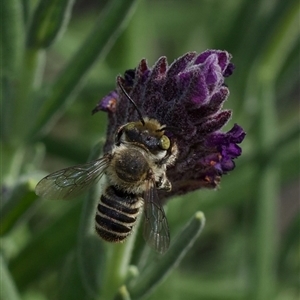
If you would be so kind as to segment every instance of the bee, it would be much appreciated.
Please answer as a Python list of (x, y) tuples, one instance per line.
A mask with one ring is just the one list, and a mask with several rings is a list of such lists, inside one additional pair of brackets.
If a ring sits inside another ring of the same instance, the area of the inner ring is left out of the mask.
[(170, 236), (168, 222), (161, 202), (158, 195), (158, 190), (170, 191), (172, 186), (166, 175), (167, 168), (175, 163), (178, 151), (176, 142), (169, 139), (165, 134), (166, 126), (161, 124), (155, 119), (143, 117), (139, 109), (122, 86), (120, 77), (118, 77), (118, 84), (121, 90), (138, 112), (139, 120), (125, 124), (118, 129), (115, 135), (115, 143), (112, 150), (99, 159), (83, 164), (59, 170), (43, 178), (37, 185), (35, 190), (37, 195), (47, 199), (71, 199), (95, 185), (104, 174), (106, 178), (106, 186), (97, 206), (95, 221), (95, 228), (98, 235), (106, 241), (115, 243), (122, 242), (130, 235), (136, 223), (138, 215), (142, 207), (144, 212), (144, 237), (150, 247), (162, 254), (166, 252), (170, 243)]

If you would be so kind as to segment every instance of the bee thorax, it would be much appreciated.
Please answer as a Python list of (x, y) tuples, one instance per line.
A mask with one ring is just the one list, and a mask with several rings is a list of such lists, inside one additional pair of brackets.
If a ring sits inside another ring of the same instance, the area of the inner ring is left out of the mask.
[(116, 155), (114, 160), (116, 175), (122, 180), (129, 183), (135, 183), (145, 179), (147, 175), (149, 169), (149, 165), (143, 154), (139, 150), (133, 149), (129, 151), (127, 150), (121, 152)]

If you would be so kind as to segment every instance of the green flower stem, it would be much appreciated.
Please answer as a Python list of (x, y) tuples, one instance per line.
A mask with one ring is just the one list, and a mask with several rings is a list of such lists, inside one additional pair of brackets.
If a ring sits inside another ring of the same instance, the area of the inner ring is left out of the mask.
[(276, 288), (276, 279), (275, 275), (276, 267), (276, 261), (277, 251), (276, 238), (278, 207), (278, 196), (279, 174), (277, 166), (273, 163), (268, 165), (268, 167), (260, 169), (257, 188), (257, 209), (255, 223), (255, 245), (254, 249), (255, 257), (254, 263), (253, 284), (252, 288), (253, 292), (251, 299), (259, 300), (268, 299), (273, 299)]
[(108, 300), (113, 299), (117, 292), (125, 281), (127, 276), (128, 272), (129, 265), (138, 229), (141, 217), (141, 216), (137, 219), (137, 223), (132, 233), (128, 239), (125, 242), (120, 244), (108, 245), (108, 255), (105, 267), (106, 273), (103, 282), (101, 294), (102, 299)]
[(15, 300), (21, 300), (21, 298), (18, 292), (13, 279), (7, 267), (3, 257), (1, 253), (0, 254), (0, 276), (1, 280), (0, 287), (0, 299), (6, 300), (4, 299)]
[(131, 300), (131, 298), (125, 285), (123, 285), (119, 290), (119, 291), (114, 300)]
[(12, 0), (8, 1), (1, 1), (0, 6), (0, 23), (1, 31), (0, 48), (1, 70), (1, 77), (15, 78), (15, 77), (19, 71), (22, 59), (22, 55), (24, 48), (24, 27), (22, 15), (22, 3), (18, 0)]
[[(282, 58), (282, 53), (288, 53), (294, 46), (299, 37), (297, 28), (299, 4), (298, 2), (296, 10), (294, 3), (278, 22), (278, 30), (272, 34), (265, 50), (256, 65), (258, 73), (254, 82), (259, 88), (257, 95), (259, 106), (259, 129), (257, 138), (258, 144), (258, 151), (261, 155), (261, 159), (257, 161), (257, 184), (256, 207), (254, 235), (254, 253), (252, 287), (252, 292), (251, 299), (258, 300), (273, 299), (276, 287), (276, 280), (275, 276), (277, 252), (276, 238), (278, 210), (279, 168), (274, 155), (270, 150), (276, 141), (277, 129), (277, 120), (275, 102), (275, 81), (284, 61)], [(269, 156), (265, 155), (269, 152)]]
[(0, 26), (1, 30), (0, 47), (0, 59), (1, 63), (0, 82), (1, 98), (0, 96), (1, 108), (1, 116), (0, 121), (1, 133), (1, 137), (5, 136), (7, 140), (11, 139), (12, 134), (11, 134), (14, 123), (14, 119), (15, 114), (14, 110), (15, 106), (13, 103), (16, 83), (20, 70), (22, 62), (22, 56), (24, 49), (24, 26), (22, 16), (22, 3), (18, 0), (13, 0), (9, 1), (0, 1)]
[(9, 145), (3, 145), (1, 148), (1, 161), (2, 175), (6, 174), (5, 178), (1, 178), (1, 182), (3, 179), (7, 185), (11, 186), (14, 184), (20, 173), (24, 158), (25, 154), (23, 148), (15, 148)]
[(7, 234), (13, 227), (32, 206), (37, 199), (38, 198), (34, 192), (34, 188), (37, 182), (33, 180), (24, 179), (26, 180), (20, 180), (14, 187), (8, 200), (0, 204), (1, 213), (0, 226), (0, 236)]
[(299, 210), (296, 214), (296, 215), (286, 231), (286, 233), (284, 237), (283, 236), (283, 241), (280, 246), (279, 265), (283, 270), (284, 264), (288, 260), (288, 256), (290, 249), (291, 251), (293, 244), (296, 248), (297, 246), (297, 242), (299, 245), (299, 239), (300, 219), (300, 212)]
[[(84, 200), (78, 234), (77, 253), (77, 260), (79, 268), (79, 271), (83, 285), (91, 297), (96, 298), (100, 287), (102, 274), (100, 269), (103, 269), (104, 247), (102, 241), (96, 236), (94, 228), (95, 220), (95, 212), (101, 193), (101, 182), (91, 188)], [(94, 148), (90, 154), (89, 161), (95, 160), (99, 158), (102, 152), (102, 144), (98, 143)]]
[(139, 299), (148, 294), (160, 283), (161, 283), (180, 262), (187, 252), (192, 246), (201, 232), (204, 227), (205, 223), (205, 215), (201, 212), (197, 212), (184, 228), (179, 235), (174, 241), (170, 248), (159, 260), (154, 263), (152, 263), (150, 267), (140, 274), (141, 275), (128, 286), (128, 291), (132, 299)]
[[(293, 50), (294, 46), (299, 42), (299, 18), (300, 2), (295, 0), (290, 2), (289, 6), (285, 13), (282, 15), (281, 19), (277, 21), (269, 38), (270, 39), (264, 52), (262, 59), (262, 66), (260, 72), (261, 79), (271, 81), (275, 81), (281, 71), (284, 63), (285, 63), (289, 53)], [(286, 55), (283, 58), (283, 52)]]
[(33, 116), (32, 105), (32, 101), (33, 93), (36, 91), (40, 84), (42, 76), (40, 76), (44, 65), (45, 54), (44, 50), (31, 49), (27, 49), (24, 54), (23, 60), (23, 64), (20, 75), (19, 80), (19, 84), (17, 88), (15, 100), (14, 110), (13, 119), (14, 117), (12, 137), (14, 138), (13, 144), (17, 144), (17, 145), (25, 139), (30, 126), (34, 120)]
[(70, 250), (74, 245), (74, 241), (76, 237), (75, 231), (78, 225), (78, 217), (82, 209), (80, 204), (77, 200), (74, 204), (70, 204), (70, 209), (57, 218), (51, 225), (41, 230), (33, 236), (28, 244), (19, 252), (17, 256), (12, 258), (9, 265), (11, 272), (16, 284), (20, 290), (24, 290), (26, 288), (33, 282), (38, 280), (49, 270), (56, 270), (61, 266)]
[(94, 28), (83, 43), (80, 48), (71, 59), (67, 66), (58, 77), (54, 84), (50, 95), (45, 101), (42, 107), (38, 113), (32, 134), (35, 136), (58, 112), (62, 113), (65, 108), (71, 103), (71, 94), (84, 78), (91, 67), (98, 58), (105, 56), (129, 20), (135, 6), (137, 0), (130, 0), (124, 1), (114, 0), (109, 2), (107, 9), (99, 17), (95, 24)]
[(274, 143), (277, 129), (276, 123), (275, 98), (273, 86), (271, 82), (262, 80), (261, 91), (260, 95), (258, 96), (260, 105), (260, 129), (258, 139), (261, 156), (262, 159), (258, 161), (257, 178), (256, 212), (254, 221), (255, 225), (254, 230), (254, 259), (253, 264), (254, 268), (252, 284), (253, 282), (251, 299), (258, 300), (269, 299), (273, 299), (276, 287), (275, 268), (276, 257), (277, 253), (276, 245), (277, 217), (278, 211), (279, 168), (272, 156), (267, 159), (265, 155)]
[(77, 261), (82, 283), (85, 289), (90, 296), (97, 299), (102, 282), (105, 255), (103, 242), (101, 240), (95, 233), (95, 213), (100, 194), (101, 196), (100, 186), (94, 186), (89, 192), (87, 196), (84, 200), (78, 237), (77, 250)]
[(75, 249), (71, 249), (66, 256), (62, 265), (59, 272), (59, 283), (56, 287), (56, 293), (55, 300), (77, 299), (92, 300), (98, 299), (95, 297), (88, 297), (86, 289), (82, 283), (82, 278), (78, 268), (78, 262), (76, 253)]

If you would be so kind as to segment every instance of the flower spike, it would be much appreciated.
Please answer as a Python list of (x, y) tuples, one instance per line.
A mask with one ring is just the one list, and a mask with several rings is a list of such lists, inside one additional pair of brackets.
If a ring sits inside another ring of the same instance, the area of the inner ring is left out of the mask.
[(201, 188), (217, 188), (223, 175), (233, 170), (235, 166), (234, 159), (241, 155), (241, 148), (237, 145), (242, 142), (245, 136), (245, 131), (235, 123), (232, 129), (225, 133), (220, 130), (228, 122), (232, 115), (231, 110), (223, 110), (222, 106), (229, 96), (229, 89), (224, 83), (224, 79), (233, 73), (234, 66), (231, 62), (231, 56), (227, 51), (213, 50), (208, 50), (198, 54), (194, 52), (188, 52), (169, 65), (166, 57), (159, 58), (152, 68), (148, 66), (147, 62), (144, 58), (135, 69), (126, 70), (123, 77), (117, 77), (117, 84), (120, 89), (114, 90), (101, 100), (93, 112), (104, 111), (108, 113), (109, 122), (106, 143), (104, 147), (105, 152), (110, 151), (113, 146), (114, 134), (119, 127), (129, 122), (140, 120), (144, 117), (155, 119), (162, 125), (162, 129), (170, 140), (175, 141), (178, 147), (178, 156), (175, 164), (167, 169), (167, 176), (172, 184), (171, 192), (159, 191), (160, 197), (165, 199), (172, 196), (186, 193)]

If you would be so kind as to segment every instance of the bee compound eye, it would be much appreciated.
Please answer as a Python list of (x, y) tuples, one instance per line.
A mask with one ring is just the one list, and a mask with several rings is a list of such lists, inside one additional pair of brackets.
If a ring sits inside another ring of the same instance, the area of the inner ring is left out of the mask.
[(135, 123), (131, 122), (125, 125), (125, 129), (126, 131), (130, 131), (134, 129), (135, 127)]
[(170, 141), (168, 137), (165, 135), (163, 135), (160, 139), (159, 144), (160, 142), (160, 147), (164, 150), (165, 150), (169, 149), (170, 145)]

